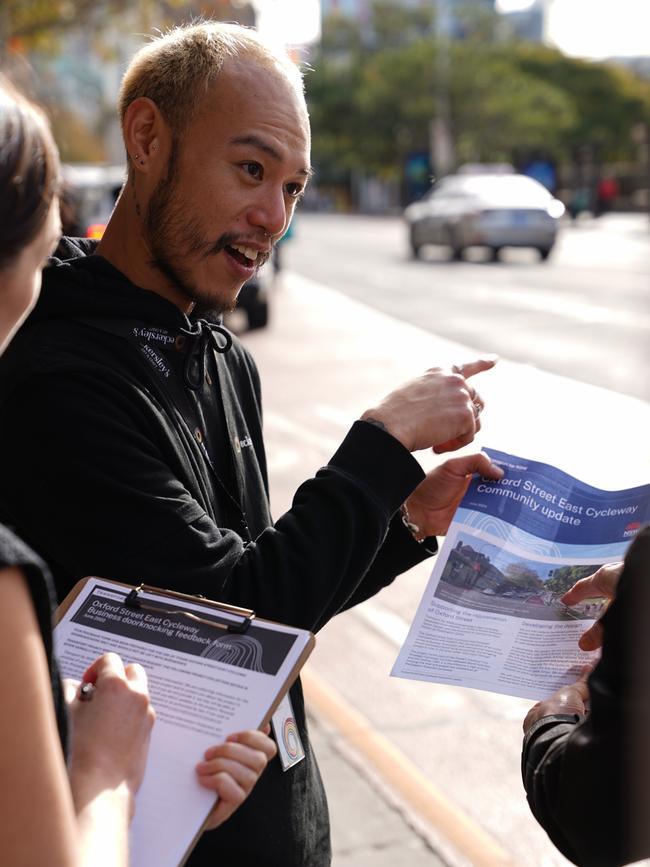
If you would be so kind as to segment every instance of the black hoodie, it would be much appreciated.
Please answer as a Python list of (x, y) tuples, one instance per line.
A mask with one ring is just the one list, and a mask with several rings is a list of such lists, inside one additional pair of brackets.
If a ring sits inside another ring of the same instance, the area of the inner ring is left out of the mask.
[[(272, 526), (269, 510), (258, 373), (248, 351), (219, 324), (187, 317), (163, 297), (136, 287), (93, 250), (92, 242), (65, 240), (45, 272), (39, 303), (0, 364), (0, 470), (3, 515), (51, 566), (60, 598), (81, 577), (92, 574), (132, 583), (142, 581), (255, 609), (260, 616), (316, 631), (339, 611), (369, 597), (428, 554), (403, 527), (396, 510), (424, 477), (420, 466), (397, 440), (370, 423), (356, 422), (329, 463), (298, 489), (291, 509)], [(308, 741), (300, 683), (291, 692), (307, 759), (284, 774), (274, 759), (244, 806), (221, 829), (203, 837), (188, 864), (320, 867), (329, 863), (329, 830), (324, 793)]]

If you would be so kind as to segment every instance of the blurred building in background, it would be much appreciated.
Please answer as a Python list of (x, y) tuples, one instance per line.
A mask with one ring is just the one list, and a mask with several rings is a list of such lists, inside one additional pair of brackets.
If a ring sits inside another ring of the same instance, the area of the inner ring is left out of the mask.
[(510, 35), (527, 42), (541, 42), (545, 40), (547, 19), (547, 5), (546, 0), (536, 0), (531, 6), (523, 10), (503, 13), (503, 21)]
[[(46, 105), (65, 162), (122, 164), (124, 157), (115, 99), (126, 63), (151, 33), (200, 17), (226, 20), (257, 27), (265, 36), (284, 42), (297, 62), (307, 61), (306, 88), (313, 128), (313, 159), (318, 172), (305, 205), (377, 212), (396, 210), (427, 192), (433, 177), (442, 177), (466, 163), (507, 162), (541, 180), (572, 208), (577, 201), (595, 202), (602, 177), (614, 177), (619, 189), (613, 208), (650, 209), (650, 53), (607, 61), (582, 59), (558, 48), (552, 15), (560, 9), (576, 9), (579, 0), (535, 0), (515, 13), (512, 0), (296, 0), (109, 0), (78, 5), (67, 0), (24, 0), (6, 5), (0, 0), (0, 61), (23, 88)], [(597, 9), (580, 0), (594, 15), (576, 18), (581, 35), (588, 31)], [(618, 5), (634, 0), (605, 0), (616, 24)], [(612, 51), (626, 47), (613, 39)]]
[[(463, 38), (466, 31), (464, 15), (468, 10), (475, 10), (491, 12), (495, 12), (495, 0), (396, 0), (396, 4), (407, 9), (433, 9), (439, 20), (437, 27), (439, 34), (454, 38)], [(368, 34), (372, 33), (373, 9), (373, 0), (321, 0), (321, 12), (324, 19), (333, 14), (338, 14), (346, 17), (358, 24), (362, 32)]]

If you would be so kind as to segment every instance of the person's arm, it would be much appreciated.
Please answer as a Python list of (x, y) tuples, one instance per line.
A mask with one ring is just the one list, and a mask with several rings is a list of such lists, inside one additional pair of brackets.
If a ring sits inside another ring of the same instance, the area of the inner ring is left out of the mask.
[[(19, 528), (47, 558), (56, 573), (68, 572), (69, 583), (86, 574), (104, 574), (118, 580), (173, 586), (255, 609), (259, 615), (315, 631), (346, 604), (371, 566), (396, 511), (423, 479), (422, 469), (399, 440), (374, 425), (358, 421), (328, 464), (298, 489), (291, 509), (249, 545), (236, 532), (218, 525), (184, 485), (182, 458), (165, 451), (169, 444), (156, 426), (155, 407), (143, 408), (142, 397), (109, 380), (65, 374), (35, 380), (3, 409), (0, 457), (3, 485)], [(442, 377), (443, 424), (438, 435), (448, 437), (454, 430), (454, 412), (444, 397), (445, 389), (452, 390), (461, 429), (474, 414), (457, 395), (461, 376)]]
[(491, 462), (485, 453), (477, 453), (449, 459), (429, 472), (425, 478), (407, 499), (403, 507), (392, 518), (387, 536), (364, 579), (345, 605), (345, 610), (363, 601), (388, 584), (398, 575), (437, 552), (437, 536), (445, 536), (456, 510), (466, 492), (473, 475), (477, 473), (487, 478), (500, 479), (504, 472)]
[[(122, 682), (117, 688), (103, 668), (97, 671), (97, 695), (80, 709), (71, 758), (72, 789), (69, 782), (57, 732), (49, 675), (43, 644), (26, 582), (20, 569), (12, 568), (0, 571), (0, 657), (6, 662), (0, 682), (0, 811), (0, 847), (3, 862), (18, 867), (46, 864), (50, 867), (128, 867), (127, 832), (134, 792), (139, 784), (151, 722), (145, 686)], [(123, 739), (107, 735), (120, 727), (131, 745), (127, 757), (120, 754), (125, 745)], [(88, 725), (90, 716), (103, 716), (101, 726)]]
[(579, 780), (569, 779), (564, 770), (564, 757), (568, 742), (582, 718), (577, 714), (556, 713), (543, 716), (530, 725), (526, 731), (522, 750), (521, 771), (528, 804), (535, 818), (547, 833), (554, 844), (569, 860), (578, 863), (578, 856), (567, 830), (570, 821), (560, 805), (565, 796), (562, 787), (570, 787), (576, 802), (583, 792)]
[(650, 746), (647, 735), (650, 728), (650, 658), (647, 634), (647, 620), (650, 602), (650, 528), (638, 534), (627, 555), (615, 598), (602, 619), (603, 643), (602, 657), (587, 680), (588, 694), (584, 682), (564, 688), (531, 709), (527, 717), (522, 757), (522, 775), (530, 808), (558, 848), (580, 867), (608, 867), (650, 857), (650, 828), (647, 822), (647, 780), (650, 775)]

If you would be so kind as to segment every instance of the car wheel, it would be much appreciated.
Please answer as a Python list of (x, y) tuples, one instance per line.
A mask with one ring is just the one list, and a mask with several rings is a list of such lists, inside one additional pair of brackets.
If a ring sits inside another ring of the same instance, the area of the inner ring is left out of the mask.
[(267, 300), (258, 300), (254, 303), (249, 305), (246, 309), (249, 330), (253, 330), (263, 328), (267, 326), (269, 321), (269, 305)]
[(463, 248), (459, 243), (456, 237), (455, 233), (452, 229), (448, 229), (446, 234), (447, 240), (447, 244), (451, 249), (451, 257), (452, 261), (461, 261), (463, 257)]
[(542, 261), (546, 261), (552, 253), (553, 247), (548, 247), (546, 248), (538, 248), (539, 255)]
[(409, 244), (412, 258), (419, 258), (421, 246), (416, 239), (415, 235), (415, 231), (413, 226), (411, 225), (409, 235)]

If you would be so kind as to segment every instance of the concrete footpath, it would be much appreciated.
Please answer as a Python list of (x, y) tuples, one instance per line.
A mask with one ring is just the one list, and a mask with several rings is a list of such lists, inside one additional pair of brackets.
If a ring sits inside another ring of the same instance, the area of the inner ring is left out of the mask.
[[(463, 362), (477, 356), (480, 350), (459, 346), (377, 312), (331, 289), (288, 273), (274, 293), (270, 328), (243, 336), (258, 363), (262, 377), (273, 513), (276, 517), (286, 510), (298, 485), (329, 458), (354, 419), (396, 385), (433, 365)], [(435, 867), (439, 865), (509, 865), (569, 863), (549, 856), (528, 858), (509, 845), (517, 831), (506, 828), (498, 840), (499, 827), (483, 817), (477, 796), (467, 802), (479, 804), (476, 814), (458, 805), (463, 796), (450, 798), (434, 787), (425, 756), (406, 756), (407, 747), (393, 738), (389, 726), (382, 730), (385, 714), (381, 695), (366, 697), (367, 684), (353, 682), (344, 686), (332, 660), (342, 660), (340, 647), (328, 648), (328, 628), (319, 636), (317, 649), (306, 671), (305, 684), (314, 744), (329, 797), (333, 829), (334, 867)], [(478, 443), (557, 465), (585, 481), (603, 488), (621, 489), (650, 481), (650, 405), (569, 379), (552, 375), (502, 359), (495, 370), (475, 380), (487, 404)], [(422, 466), (430, 467), (436, 458), (422, 453)]]
[(309, 721), (311, 738), (327, 791), (332, 829), (333, 855), (333, 867), (440, 867), (448, 863), (440, 854), (415, 813), (407, 805), (394, 795), (376, 770), (369, 766), (346, 740), (344, 735), (323, 717), (314, 714), (313, 706)]

